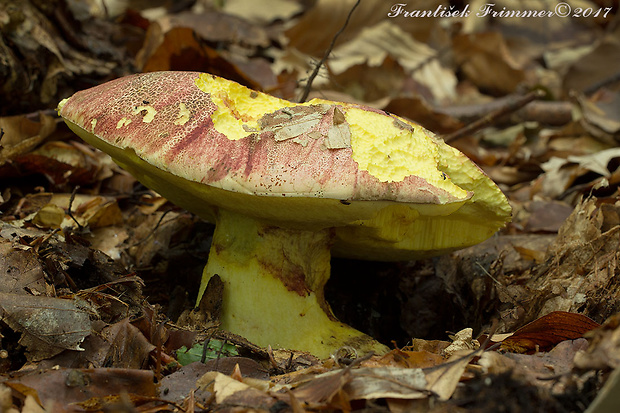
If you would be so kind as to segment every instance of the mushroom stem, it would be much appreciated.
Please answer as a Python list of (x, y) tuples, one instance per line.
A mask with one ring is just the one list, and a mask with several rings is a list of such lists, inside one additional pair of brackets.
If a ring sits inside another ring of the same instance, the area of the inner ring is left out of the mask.
[(198, 298), (199, 302), (210, 278), (216, 273), (224, 282), (221, 323), (221, 328), (240, 335), (261, 346), (270, 345), (275, 348), (287, 348), (307, 351), (321, 358), (326, 357), (342, 346), (352, 346), (362, 353), (370, 351), (383, 354), (388, 348), (370, 337), (337, 320), (324, 298), (323, 289), (330, 275), (330, 249), (333, 239), (333, 230), (328, 228), (316, 230), (281, 228), (230, 211), (220, 210), (207, 265), (204, 271)]

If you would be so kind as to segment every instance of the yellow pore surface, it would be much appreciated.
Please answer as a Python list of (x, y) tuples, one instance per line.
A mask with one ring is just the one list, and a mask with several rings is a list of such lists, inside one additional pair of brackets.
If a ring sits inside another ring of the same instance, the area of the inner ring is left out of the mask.
[(439, 145), (446, 145), (431, 138), (421, 126), (399, 119), (402, 123), (407, 123), (412, 129), (401, 127), (394, 117), (350, 104), (314, 99), (308, 102), (297, 104), (249, 89), (236, 83), (208, 74), (201, 74), (196, 81), (196, 86), (205, 93), (209, 93), (211, 98), (218, 107), (212, 116), (214, 127), (233, 141), (244, 138), (254, 131), (260, 132), (258, 121), (266, 114), (271, 113), (286, 107), (325, 104), (340, 105), (351, 131), (352, 158), (358, 165), (358, 169), (369, 173), (384, 182), (399, 182), (411, 175), (419, 176), (431, 184), (447, 191), (459, 198), (466, 198), (467, 192), (454, 184), (450, 179), (449, 175), (438, 169)]

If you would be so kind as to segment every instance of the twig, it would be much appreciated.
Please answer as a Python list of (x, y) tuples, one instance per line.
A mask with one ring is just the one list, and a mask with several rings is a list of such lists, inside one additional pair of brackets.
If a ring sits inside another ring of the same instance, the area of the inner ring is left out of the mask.
[[(519, 110), (511, 114), (511, 118), (515, 121), (521, 122), (526, 121), (532, 121), (541, 123), (551, 126), (564, 126), (572, 120), (572, 111), (573, 103), (566, 101), (547, 101), (537, 100), (529, 103)], [(474, 121), (488, 113), (504, 107), (515, 99), (515, 95), (510, 95), (492, 101), (478, 104), (459, 105), (451, 106), (438, 106), (433, 108), (433, 110), (443, 115), (449, 116), (467, 124)], [(505, 124), (507, 119), (501, 119), (495, 124)]]
[(591, 85), (584, 90), (584, 94), (589, 96), (593, 94), (600, 89), (604, 87), (620, 81), (620, 71), (602, 80)]
[(339, 30), (334, 36), (322, 59), (317, 63), (315, 68), (309, 77), (307, 82), (304, 88), (302, 95), (299, 100), (299, 104), (305, 102), (310, 92), (311, 87), (314, 80), (318, 74), (321, 67), (324, 64), (332, 50), (338, 37), (345, 29), (348, 24), (353, 13), (356, 8), (360, 4), (361, 0), (357, 0), (355, 4), (350, 11), (343, 25)]
[(200, 362), (204, 364), (206, 361), (207, 352), (209, 348), (209, 345), (215, 333), (213, 330), (207, 339), (203, 344), (201, 358)]
[[(172, 209), (169, 209), (164, 212), (153, 229), (149, 232), (147, 236), (131, 245), (131, 247), (133, 247), (137, 246), (146, 241), (152, 236), (153, 236), (162, 223), (162, 222), (164, 218), (168, 213), (172, 211)], [(170, 222), (169, 220), (165, 223)]]
[(73, 215), (72, 210), (72, 205), (75, 198), (76, 194), (80, 187), (78, 184), (73, 190), (70, 197), (67, 214), (68, 214), (71, 219), (77, 224), (79, 230), (81, 230), (84, 228), (77, 220)]
[(443, 137), (444, 141), (447, 142), (460, 138), (464, 136), (478, 131), (492, 124), (500, 118), (507, 114), (514, 112), (536, 99), (544, 96), (544, 92), (541, 90), (535, 90), (525, 95), (518, 98), (499, 109), (490, 113), (465, 127)]

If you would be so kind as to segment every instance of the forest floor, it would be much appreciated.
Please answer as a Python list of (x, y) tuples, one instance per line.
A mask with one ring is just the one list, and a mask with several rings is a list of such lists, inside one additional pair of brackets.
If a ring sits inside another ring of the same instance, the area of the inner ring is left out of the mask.
[[(617, 0), (581, 0), (562, 3), (498, 1), (492, 8), (481, 1), (445, 3), (433, 0), (400, 5), (379, 0), (353, 0), (83, 1), (0, 0), (0, 277), (0, 412), (305, 411), (489, 411), (600, 412), (619, 403), (617, 366), (620, 362), (620, 202), (620, 25)], [(365, 262), (334, 258), (325, 296), (337, 317), (393, 348), (386, 356), (341, 353), (323, 361), (297, 351), (259, 348), (243, 338), (218, 330), (216, 321), (190, 317), (214, 227), (149, 190), (105, 155), (74, 136), (55, 113), (57, 103), (75, 92), (128, 74), (163, 70), (188, 70), (212, 73), (285, 99), (297, 101), (306, 89), (312, 97), (365, 104), (418, 122), (473, 159), (506, 194), (513, 209), (512, 222), (486, 242), (438, 258), (403, 263)], [(539, 11), (543, 17), (506, 17), (501, 11)], [(331, 49), (311, 87), (306, 88), (311, 72)]]

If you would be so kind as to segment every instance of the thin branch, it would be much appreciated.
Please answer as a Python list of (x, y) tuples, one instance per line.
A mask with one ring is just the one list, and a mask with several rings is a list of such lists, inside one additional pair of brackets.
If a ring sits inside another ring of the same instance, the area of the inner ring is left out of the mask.
[(332, 50), (335, 45), (336, 41), (340, 34), (344, 31), (347, 26), (354, 11), (357, 7), (360, 4), (361, 0), (357, 0), (355, 4), (350, 11), (343, 25), (339, 30), (334, 36), (322, 59), (317, 63), (315, 68), (309, 77), (307, 82), (304, 88), (302, 95), (299, 100), (299, 104), (305, 102), (310, 92), (312, 84), (319, 72), (321, 67), (325, 62), (330, 54)]
[[(158, 228), (162, 225), (163, 225), (162, 222), (165, 216), (170, 212), (172, 212), (172, 208), (164, 212), (153, 229), (149, 232), (147, 236), (131, 245), (131, 247), (133, 247), (137, 246), (146, 241), (152, 236), (154, 235)], [(165, 223), (170, 222), (169, 220)]]
[(80, 187), (76, 186), (73, 190), (70, 197), (67, 214), (68, 214), (71, 219), (77, 224), (79, 230), (83, 230), (84, 226), (80, 224), (76, 218), (74, 216), (72, 212), (72, 207), (76, 194)]
[(478, 131), (496, 122), (500, 118), (508, 114), (516, 111), (523, 107), (527, 104), (544, 95), (544, 92), (540, 90), (535, 90), (518, 98), (497, 110), (492, 112), (487, 115), (468, 125), (463, 128), (456, 131), (443, 137), (443, 138), (446, 143)]
[(600, 81), (593, 84), (584, 90), (584, 94), (589, 96), (593, 94), (600, 89), (607, 86), (620, 81), (620, 71), (619, 71), (604, 79)]

